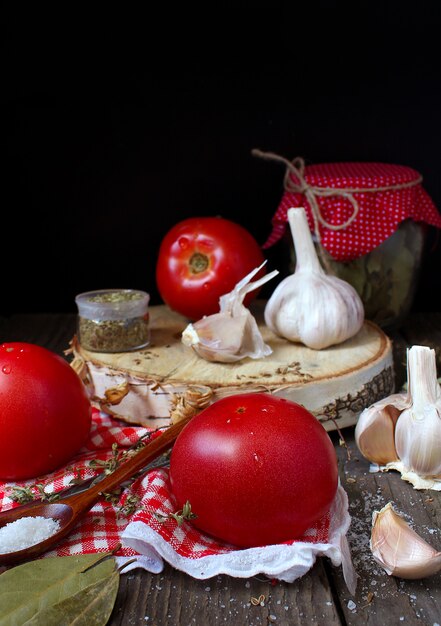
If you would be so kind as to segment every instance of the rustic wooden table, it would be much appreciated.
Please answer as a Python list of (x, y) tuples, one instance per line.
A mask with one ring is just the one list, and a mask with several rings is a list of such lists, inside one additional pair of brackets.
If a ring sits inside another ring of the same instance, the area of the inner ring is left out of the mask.
[[(434, 625), (441, 623), (441, 573), (426, 579), (413, 581), (401, 580), (389, 576), (372, 560), (369, 545), (372, 512), (391, 501), (423, 538), (441, 551), (441, 492), (416, 491), (395, 472), (369, 474), (369, 464), (357, 451), (351, 426), (342, 432), (348, 450), (339, 443), (338, 433), (331, 433), (338, 454), (341, 481), (348, 495), (352, 521), (348, 536), (354, 565), (359, 576), (355, 597), (349, 594), (342, 576), (341, 568), (334, 568), (327, 559), (321, 558), (307, 575), (291, 584), (273, 581), (261, 576), (245, 579), (217, 576), (208, 580), (196, 580), (166, 565), (162, 573), (154, 575), (141, 570), (134, 570), (122, 576), (116, 604), (109, 625), (182, 625), (210, 626), (220, 624), (247, 626), (314, 624), (322, 626), (372, 624)], [(75, 314), (23, 314), (0, 319), (0, 340), (5, 341), (28, 341), (44, 346), (63, 356), (75, 329)], [(413, 314), (400, 329), (389, 334), (393, 340), (397, 390), (405, 381), (405, 348), (412, 345), (427, 345), (436, 349), (439, 371), (441, 359), (441, 313)], [(260, 597), (263, 601), (256, 606), (250, 600)]]

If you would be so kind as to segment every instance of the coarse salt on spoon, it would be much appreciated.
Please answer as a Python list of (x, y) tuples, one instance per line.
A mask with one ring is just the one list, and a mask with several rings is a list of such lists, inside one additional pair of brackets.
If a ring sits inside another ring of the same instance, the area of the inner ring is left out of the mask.
[(0, 554), (0, 565), (8, 565), (34, 558), (51, 549), (75, 527), (82, 517), (98, 500), (103, 492), (111, 491), (144, 468), (149, 463), (171, 447), (179, 434), (190, 420), (192, 414), (169, 427), (159, 436), (149, 443), (131, 458), (110, 474), (91, 487), (80, 493), (66, 497), (54, 503), (40, 502), (34, 502), (0, 513), (0, 528), (25, 517), (34, 517), (39, 516), (52, 519), (59, 522), (60, 528), (48, 538), (24, 549)]

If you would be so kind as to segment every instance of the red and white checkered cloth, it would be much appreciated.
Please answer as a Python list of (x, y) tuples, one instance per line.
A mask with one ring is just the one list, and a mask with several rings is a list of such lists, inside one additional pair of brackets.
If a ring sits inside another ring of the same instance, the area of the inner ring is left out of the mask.
[[(156, 574), (163, 570), (163, 558), (173, 566), (196, 578), (208, 578), (219, 573), (226, 573), (233, 576), (246, 577), (261, 573), (290, 582), (307, 572), (313, 565), (317, 556), (328, 556), (335, 565), (341, 564), (350, 590), (355, 590), (355, 577), (346, 540), (346, 535), (350, 522), (346, 492), (340, 486), (331, 511), (299, 539), (279, 545), (241, 550), (208, 537), (185, 521), (180, 527), (174, 519), (159, 520), (156, 514), (166, 517), (177, 510), (170, 488), (167, 469), (154, 469), (137, 478), (122, 494), (118, 504), (113, 504), (102, 498), (85, 516), (69, 536), (44, 556), (63, 556), (112, 551), (121, 542), (123, 547), (114, 554), (121, 563), (136, 557), (136, 561), (124, 569), (124, 573), (135, 567), (142, 567)], [(133, 445), (149, 429), (128, 425), (94, 409), (90, 437), (87, 444), (68, 466), (37, 480), (8, 483), (0, 482), (0, 511), (18, 506), (9, 496), (13, 486), (33, 486), (36, 482), (44, 484), (46, 493), (56, 492), (68, 486), (71, 480), (80, 474), (81, 478), (97, 475), (99, 471), (89, 465), (91, 460), (107, 460), (112, 458), (112, 445), (117, 444), (120, 451)], [(120, 513), (130, 495), (138, 498), (137, 510), (129, 515)], [(162, 436), (156, 431), (153, 436)]]
[[(0, 512), (20, 505), (10, 498), (11, 490), (14, 486), (31, 487), (36, 497), (40, 495), (36, 483), (44, 485), (45, 494), (55, 493), (71, 485), (71, 481), (76, 478), (86, 479), (100, 474), (102, 470), (90, 467), (90, 461), (95, 460), (107, 461), (113, 457), (112, 445), (117, 444), (119, 450), (123, 451), (136, 443), (148, 430), (144, 428), (130, 426), (94, 409), (92, 416), (92, 424), (89, 439), (86, 445), (66, 466), (39, 478), (20, 482), (0, 482)], [(102, 498), (85, 516), (75, 530), (52, 551), (43, 556), (63, 556), (111, 551), (120, 543), (122, 532), (129, 522), (126, 516), (118, 514), (119, 507), (129, 495), (125, 492), (116, 506)], [(124, 547), (116, 553), (122, 556), (131, 556), (135, 554), (133, 550)], [(151, 436), (160, 436), (159, 432)]]
[[(408, 219), (441, 228), (441, 215), (428, 194), (418, 182), (420, 174), (412, 168), (398, 165), (370, 162), (343, 162), (307, 165), (304, 171), (304, 178), (307, 184), (313, 187), (330, 188), (343, 191), (353, 189), (368, 189), (393, 187), (389, 190), (377, 191), (368, 191), (352, 194), (359, 207), (358, 214), (348, 226), (339, 230), (333, 230), (323, 225), (319, 226), (321, 243), (334, 259), (340, 261), (348, 261), (368, 253), (388, 238), (404, 220)], [(314, 223), (309, 202), (305, 194), (285, 191), (272, 221), (272, 231), (262, 248), (268, 248), (277, 242), (285, 233), (287, 222), (287, 212), (289, 208), (303, 206), (306, 210), (311, 232), (314, 232)], [(350, 201), (342, 195), (316, 196), (321, 215), (326, 222), (335, 226), (345, 223), (353, 214), (354, 208)], [(412, 185), (399, 189), (393, 189), (394, 185)], [(291, 172), (290, 177), (294, 184), (299, 183)]]

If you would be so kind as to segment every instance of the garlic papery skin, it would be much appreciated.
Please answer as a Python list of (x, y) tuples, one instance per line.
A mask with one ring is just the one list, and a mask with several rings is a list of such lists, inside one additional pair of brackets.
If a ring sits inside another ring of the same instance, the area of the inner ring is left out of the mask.
[(390, 575), (406, 579), (418, 579), (433, 575), (441, 570), (441, 552), (437, 552), (410, 527), (403, 518), (394, 511), (392, 504), (388, 503), (382, 510), (373, 512), (370, 546), (375, 561)]
[(300, 342), (312, 349), (319, 350), (341, 343), (358, 333), (364, 323), (364, 309), (362, 301), (354, 288), (348, 283), (334, 276), (327, 275), (320, 264), (313, 243), (304, 207), (288, 209), (288, 219), (296, 253), (296, 266), (294, 274), (283, 279), (276, 288), (266, 304), (264, 315), (266, 324), (276, 334), (292, 342)]
[(402, 411), (396, 423), (395, 436), (395, 446), (399, 459), (406, 470), (418, 474), (419, 476), (441, 478), (441, 388), (437, 380), (435, 350), (425, 346), (412, 346), (407, 353), (408, 389), (409, 407)]
[(407, 394), (393, 394), (387, 398), (378, 401), (369, 407), (363, 410), (358, 419), (355, 429), (355, 441), (360, 451), (365, 458), (381, 466), (394, 461), (399, 461), (395, 446), (395, 429), (398, 418), (401, 412), (407, 405)]

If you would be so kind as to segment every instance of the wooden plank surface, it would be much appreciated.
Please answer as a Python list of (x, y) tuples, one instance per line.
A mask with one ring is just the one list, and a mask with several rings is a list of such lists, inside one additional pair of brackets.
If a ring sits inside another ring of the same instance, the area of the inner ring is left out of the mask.
[[(314, 624), (321, 625), (353, 625), (414, 624), (431, 626), (441, 623), (441, 573), (423, 580), (409, 581), (388, 576), (372, 559), (369, 544), (372, 513), (391, 501), (420, 535), (437, 549), (441, 551), (441, 493), (416, 490), (402, 480), (397, 472), (369, 473), (369, 464), (359, 453), (354, 442), (352, 426), (341, 431), (346, 447), (340, 444), (338, 432), (330, 433), (337, 450), (341, 481), (348, 495), (352, 521), (348, 535), (354, 564), (359, 577), (357, 592), (353, 597), (348, 593), (340, 568), (333, 567), (328, 559), (319, 559), (310, 572), (292, 584), (272, 581), (263, 576), (241, 579), (222, 575), (203, 581), (196, 580), (166, 565), (162, 573), (155, 576), (139, 569), (122, 575), (116, 605), (109, 622), (110, 626), (142, 625), (187, 625), (206, 626), (214, 624), (245, 626)], [(63, 356), (75, 329), (75, 314), (42, 314), (38, 315), (16, 315), (0, 320), (0, 341), (30, 341), (49, 348)], [(428, 345), (437, 349), (438, 359), (441, 342), (441, 313), (410, 317), (400, 330), (389, 333), (393, 340), (396, 377), (400, 385), (405, 381), (405, 349), (413, 344)], [(261, 596), (263, 602), (255, 607), (251, 600)]]

